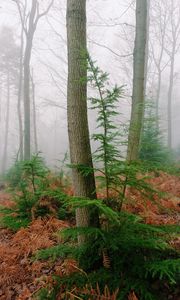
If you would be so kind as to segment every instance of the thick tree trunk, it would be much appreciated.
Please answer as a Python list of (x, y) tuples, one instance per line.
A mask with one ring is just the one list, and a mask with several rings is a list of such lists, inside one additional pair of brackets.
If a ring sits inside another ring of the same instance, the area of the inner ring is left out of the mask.
[(145, 84), (144, 80), (145, 76), (145, 65), (146, 57), (145, 52), (146, 52), (147, 16), (147, 0), (136, 0), (136, 34), (134, 52), (134, 64), (133, 68), (134, 72), (133, 83), (132, 108), (128, 142), (127, 161), (133, 161), (138, 159), (139, 153), (139, 149), (141, 133), (143, 117), (144, 107), (144, 100)]
[[(93, 168), (91, 150), (90, 145), (87, 112), (87, 83), (86, 38), (86, 0), (67, 0), (67, 32), (68, 54), (68, 80), (67, 103), (68, 129), (71, 163), (76, 166), (78, 165), (82, 165), (88, 168)], [(74, 192), (75, 196), (86, 197), (96, 199), (94, 172), (91, 172), (88, 176), (84, 176), (76, 167), (72, 169)], [(89, 211), (85, 208), (77, 210), (76, 215), (77, 226), (89, 226), (91, 223)], [(96, 213), (92, 221), (93, 225), (98, 225), (98, 218)]]
[(6, 170), (7, 164), (7, 155), (8, 145), (9, 129), (10, 107), (10, 75), (8, 70), (7, 77), (7, 107), (6, 116), (5, 133), (4, 148), (3, 155), (2, 168), (2, 172), (3, 174)]

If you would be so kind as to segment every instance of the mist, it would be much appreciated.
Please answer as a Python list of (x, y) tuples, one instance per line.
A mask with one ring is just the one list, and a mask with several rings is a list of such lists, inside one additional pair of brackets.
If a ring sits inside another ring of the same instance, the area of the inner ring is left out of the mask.
[[(67, 113), (67, 60), (66, 15), (66, 1), (55, 0), (45, 16), (39, 19), (33, 38), (32, 51), (30, 62), (30, 72), (33, 81), (30, 85), (31, 135), (31, 153), (41, 152), (50, 167), (56, 168), (68, 150)], [(87, 26), (88, 48), (91, 57), (103, 71), (109, 73), (110, 85), (123, 86), (123, 94), (118, 105), (120, 115), (116, 121), (128, 125), (130, 120), (133, 79), (133, 55), (135, 32), (135, 1), (99, 0), (87, 1)], [(179, 102), (179, 95), (180, 83), (179, 79), (180, 43), (180, 5), (179, 1), (173, 1), (175, 9), (168, 1), (158, 1), (151, 0), (149, 16), (148, 57), (146, 93), (146, 98), (156, 103), (158, 96), (158, 106), (159, 126), (162, 133), (165, 146), (168, 142), (168, 98), (170, 80), (173, 79), (171, 95), (172, 140), (172, 149), (178, 148), (180, 144), (180, 139), (178, 131), (180, 125)], [(0, 163), (1, 173), (8, 169), (20, 155), (20, 145), (18, 112), (19, 70), (22, 25), (16, 1), (1, 0), (0, 17), (0, 68), (1, 72), (0, 89)], [(89, 109), (89, 123), (91, 135), (96, 129), (96, 114)], [(39, 12), (43, 13), (51, 2), (47, 0), (39, 2)], [(23, 101), (23, 94), (21, 90), (20, 109), (23, 124), (24, 120)], [(29, 0), (25, 13), (27, 17), (31, 7)], [(175, 40), (173, 45), (173, 26), (177, 28)], [(26, 45), (25, 33), (23, 31), (23, 53)], [(26, 1), (19, 1), (22, 11)], [(7, 83), (7, 77), (8, 71), (10, 75), (9, 83)], [(88, 93), (90, 97), (93, 91), (89, 88)], [(171, 63), (173, 58), (174, 62), (173, 71)], [(92, 141), (92, 149), (96, 147)], [(174, 54), (172, 51), (175, 45)]]

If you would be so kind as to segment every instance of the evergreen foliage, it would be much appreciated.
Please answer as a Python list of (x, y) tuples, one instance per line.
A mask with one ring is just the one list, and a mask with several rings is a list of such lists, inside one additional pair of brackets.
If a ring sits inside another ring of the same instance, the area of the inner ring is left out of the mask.
[(43, 216), (53, 214), (62, 219), (64, 219), (68, 216), (70, 216), (66, 210), (63, 206), (65, 200), (67, 196), (63, 192), (60, 188), (56, 188), (52, 189), (50, 185), (50, 181), (49, 177), (50, 172), (46, 166), (42, 158), (38, 153), (29, 160), (16, 163), (14, 167), (11, 168), (6, 177), (9, 181), (15, 203), (15, 207), (8, 210), (2, 207), (0, 211), (2, 211), (3, 215), (1, 219), (1, 223), (5, 226), (10, 228), (16, 230), (23, 226), (27, 225), (30, 221), (39, 216)]
[(13, 189), (17, 187), (21, 179), (23, 170), (23, 161), (18, 161), (16, 160), (13, 166), (11, 166), (9, 170), (8, 170), (4, 176), (4, 181), (7, 181), (10, 188), (11, 189)]
[(139, 156), (141, 160), (150, 163), (153, 168), (157, 167), (161, 168), (169, 165), (173, 163), (172, 162), (171, 154), (163, 142), (163, 138), (158, 125), (158, 120), (156, 120), (155, 113), (155, 108), (152, 102), (147, 102), (145, 106), (145, 115), (143, 127), (142, 138), (141, 137), (140, 151)]
[[(90, 283), (94, 288), (97, 282), (102, 290), (107, 283), (112, 292), (118, 288), (120, 291), (117, 299), (126, 299), (131, 290), (134, 290), (138, 297), (143, 300), (162, 299), (161, 290), (157, 291), (153, 289), (153, 284), (157, 281), (162, 288), (165, 283), (170, 288), (174, 288), (178, 283), (180, 279), (180, 255), (167, 243), (172, 237), (159, 227), (143, 224), (141, 219), (137, 216), (122, 212), (120, 213), (116, 212), (100, 201), (94, 200), (92, 204), (91, 200), (78, 198), (72, 198), (69, 204), (72, 208), (97, 206), (100, 212), (101, 229), (91, 228), (74, 228), (66, 229), (61, 233), (68, 242), (53, 248), (38, 252), (37, 257), (39, 259), (71, 257), (76, 258), (79, 262), (79, 267), (83, 272), (60, 279), (60, 286), (65, 284), (67, 289), (71, 289), (74, 285), (80, 288)], [(88, 243), (78, 246), (77, 240), (78, 234), (88, 235)]]
[(113, 171), (116, 164), (120, 157), (119, 142), (120, 131), (115, 123), (114, 119), (118, 114), (118, 110), (117, 105), (119, 100), (122, 96), (123, 87), (114, 86), (111, 90), (108, 87), (108, 82), (109, 78), (108, 74), (103, 72), (97, 67), (95, 65), (89, 55), (88, 58), (89, 65), (88, 69), (89, 73), (88, 79), (92, 86), (97, 89), (98, 93), (98, 97), (91, 97), (90, 100), (92, 105), (90, 109), (96, 110), (98, 115), (96, 120), (97, 124), (97, 127), (101, 132), (93, 134), (92, 139), (100, 144), (94, 154), (94, 159), (96, 163), (98, 162), (103, 163), (103, 167), (101, 170), (105, 182), (106, 194), (106, 198), (109, 199), (109, 191), (112, 184), (113, 175)]
[[(120, 149), (124, 148), (124, 141), (122, 141), (122, 136), (124, 140), (124, 127), (116, 125), (115, 118), (119, 115), (118, 110), (118, 103), (123, 94), (123, 86), (119, 87), (116, 86), (111, 89), (109, 87), (109, 76), (98, 68), (88, 54), (88, 60), (89, 64), (88, 71), (88, 79), (92, 86), (97, 92), (99, 96), (90, 98), (91, 104), (91, 109), (96, 110), (97, 114), (97, 125), (98, 133), (94, 133), (92, 137), (94, 141), (97, 141), (99, 145), (94, 154), (93, 158), (96, 165), (99, 163), (99, 168), (94, 167), (98, 174), (95, 178), (101, 183), (100, 187), (106, 189), (106, 197), (105, 202), (112, 207), (120, 211), (122, 207), (123, 202), (126, 197), (126, 190), (128, 186), (134, 188), (139, 191), (144, 195), (148, 195), (150, 197), (156, 192), (146, 181), (147, 177), (143, 176), (139, 178), (138, 174), (142, 174), (147, 172), (147, 165), (141, 161), (129, 163), (125, 161)], [(91, 171), (93, 171), (79, 165), (80, 170), (86, 174)]]

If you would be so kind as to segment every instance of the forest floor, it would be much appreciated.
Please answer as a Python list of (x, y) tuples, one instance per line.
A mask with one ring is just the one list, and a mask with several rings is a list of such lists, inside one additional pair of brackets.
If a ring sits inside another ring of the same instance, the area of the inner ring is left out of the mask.
[[(56, 261), (55, 263), (47, 261), (36, 261), (31, 259), (37, 250), (47, 248), (57, 244), (61, 242), (61, 238), (57, 235), (57, 231), (73, 225), (66, 221), (61, 221), (54, 217), (42, 219), (40, 218), (34, 221), (26, 228), (22, 228), (16, 232), (4, 228), (0, 228), (0, 300), (22, 300), (33, 299), (33, 295), (43, 287), (51, 286), (52, 282), (52, 273), (61, 276), (73, 272), (77, 272), (77, 266), (75, 261), (69, 259)], [(166, 193), (159, 199), (158, 197), (152, 201), (143, 199), (139, 192), (131, 189), (127, 191), (128, 202), (123, 205), (123, 209), (139, 215), (143, 217), (146, 223), (153, 224), (180, 224), (180, 180), (175, 176), (161, 173), (156, 177), (149, 180), (156, 189)], [(0, 193), (0, 204), (6, 207), (12, 207), (14, 204), (11, 199), (11, 195), (2, 190)], [(180, 249), (180, 237), (172, 241), (173, 246)], [(180, 300), (176, 295), (172, 300)], [(133, 300), (137, 299), (135, 294)]]

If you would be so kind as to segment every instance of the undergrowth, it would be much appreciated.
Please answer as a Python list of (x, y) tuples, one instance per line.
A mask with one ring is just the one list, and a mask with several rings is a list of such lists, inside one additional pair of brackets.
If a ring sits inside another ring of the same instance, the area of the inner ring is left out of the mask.
[(16, 162), (14, 166), (7, 172), (6, 176), (15, 205), (11, 208), (8, 209), (0, 206), (0, 210), (2, 213), (1, 222), (4, 226), (12, 229), (17, 230), (21, 227), (27, 226), (30, 222), (40, 216), (41, 217), (49, 215), (53, 215), (61, 219), (65, 219), (73, 216), (64, 208), (64, 201), (67, 196), (63, 191), (62, 186), (52, 186), (51, 178), (49, 169), (46, 166), (42, 158), (39, 154), (31, 156), (33, 157), (29, 160), (20, 162)]
[[(97, 282), (102, 293), (106, 283), (112, 293), (119, 288), (118, 299), (126, 299), (132, 290), (134, 291), (139, 298), (143, 300), (164, 299), (163, 289), (168, 286), (169, 290), (173, 289), (177, 286), (180, 279), (180, 257), (178, 252), (170, 246), (168, 242), (172, 237), (168, 229), (145, 224), (142, 221), (139, 217), (129, 214), (123, 212), (119, 213), (113, 210), (100, 201), (96, 200), (92, 201), (87, 199), (73, 198), (67, 203), (74, 208), (81, 207), (97, 206), (100, 212), (101, 228), (75, 228), (65, 229), (61, 234), (64, 239), (64, 244), (48, 249), (37, 252), (36, 259), (51, 259), (55, 260), (60, 257), (63, 258), (67, 257), (74, 258), (78, 261), (78, 266), (79, 272), (74, 273), (69, 276), (65, 276), (59, 279), (59, 289), (64, 286), (67, 292), (77, 288), (77, 296), (83, 299), (87, 299), (80, 291), (87, 285), (97, 288)], [(77, 242), (77, 237), (82, 234), (88, 236), (88, 242), (79, 246)], [(158, 283), (159, 289), (158, 291), (152, 287)]]
[[(75, 211), (78, 207), (91, 209), (95, 207), (98, 209), (100, 218), (100, 228), (70, 228), (60, 231), (61, 244), (37, 252), (34, 259), (45, 261), (50, 260), (52, 264), (56, 264), (59, 260), (63, 262), (58, 272), (51, 277), (51, 281), (46, 283), (43, 289), (34, 295), (35, 299), (41, 300), (46, 299), (107, 299), (121, 300), (130, 299), (153, 300), (164, 300), (167, 295), (177, 288), (180, 280), (180, 259), (179, 252), (171, 246), (171, 240), (178, 236), (179, 228), (168, 226), (155, 226), (144, 224), (140, 217), (122, 211), (122, 204), (126, 199), (127, 189), (134, 189), (139, 192), (141, 196), (155, 202), (154, 195), (158, 193), (147, 180), (148, 171), (159, 172), (162, 160), (159, 164), (160, 154), (160, 143), (156, 147), (153, 160), (148, 156), (151, 152), (150, 148), (141, 148), (146, 159), (128, 164), (121, 155), (122, 137), (119, 131), (119, 127), (113, 123), (117, 114), (117, 104), (122, 95), (122, 87), (115, 86), (112, 90), (109, 89), (108, 80), (108, 75), (95, 66), (88, 56), (89, 66), (89, 80), (98, 93), (98, 97), (90, 97), (92, 108), (97, 110), (97, 124), (98, 132), (93, 135), (93, 139), (98, 143), (98, 147), (93, 156), (96, 166), (94, 170), (82, 165), (71, 166), (76, 168), (85, 176), (94, 171), (98, 173), (97, 179), (98, 185), (103, 191), (105, 195), (104, 200), (90, 200), (85, 198), (69, 197), (64, 197), (63, 202), (67, 210)], [(82, 235), (88, 238), (80, 246), (77, 238)], [(144, 139), (148, 140), (149, 124), (145, 133)], [(153, 133), (151, 137), (158, 141)], [(135, 297), (130, 298), (130, 294)], [(159, 156), (156, 157), (157, 151)]]
[[(115, 86), (111, 91), (108, 87), (108, 75), (98, 70), (89, 57), (90, 71), (89, 80), (98, 91), (99, 97), (90, 99), (94, 109), (98, 110), (97, 126), (101, 132), (93, 135), (94, 140), (98, 142), (99, 146), (94, 156), (94, 160), (101, 167), (91, 170), (82, 165), (75, 166), (85, 177), (91, 172), (98, 171), (97, 181), (102, 189), (106, 194), (103, 200), (90, 200), (86, 198), (69, 197), (64, 192), (62, 186), (53, 186), (50, 177), (50, 173), (39, 154), (32, 156), (31, 160), (17, 163), (7, 174), (16, 204), (14, 208), (0, 208), (3, 214), (1, 218), (4, 225), (15, 230), (26, 225), (36, 218), (51, 215), (63, 219), (70, 219), (76, 209), (85, 207), (89, 209), (98, 208), (100, 219), (101, 228), (72, 228), (61, 230), (60, 235), (61, 244), (37, 252), (34, 259), (47, 260), (52, 262), (70, 260), (69, 267), (72, 267), (72, 259), (76, 261), (78, 265), (73, 265), (73, 271), (66, 272), (66, 267), (60, 269), (60, 274), (54, 274), (42, 290), (33, 296), (37, 299), (76, 299), (107, 299), (128, 299), (132, 293), (142, 300), (164, 299), (165, 289), (169, 292), (177, 287), (180, 279), (180, 257), (178, 251), (171, 246), (171, 239), (176, 238), (179, 231), (179, 227), (163, 226), (155, 226), (144, 224), (140, 217), (122, 211), (122, 204), (126, 199), (127, 189), (134, 189), (150, 200), (155, 201), (153, 195), (157, 193), (147, 181), (147, 171), (153, 171), (155, 166), (155, 171), (159, 172), (159, 165), (151, 163), (152, 159), (138, 162), (128, 163), (121, 157), (118, 128), (114, 124), (114, 118), (117, 114), (117, 103), (123, 89)], [(85, 243), (79, 246), (77, 237), (81, 235), (86, 236)], [(150, 149), (143, 148), (143, 156), (149, 157)], [(146, 130), (146, 140), (148, 135)], [(159, 150), (159, 145), (155, 150)]]

